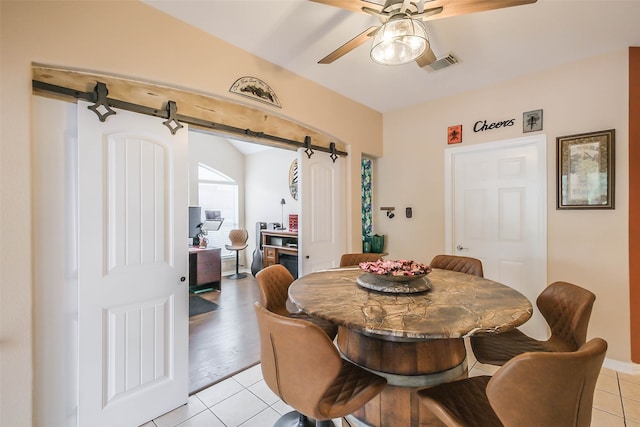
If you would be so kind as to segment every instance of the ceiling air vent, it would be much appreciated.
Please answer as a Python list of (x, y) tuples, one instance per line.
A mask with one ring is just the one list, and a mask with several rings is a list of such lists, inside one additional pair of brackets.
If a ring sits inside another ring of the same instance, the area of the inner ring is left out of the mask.
[(461, 61), (451, 53), (446, 56), (446, 57), (439, 59), (432, 63), (424, 67), (423, 68), (430, 72), (437, 71), (442, 69), (456, 64)]

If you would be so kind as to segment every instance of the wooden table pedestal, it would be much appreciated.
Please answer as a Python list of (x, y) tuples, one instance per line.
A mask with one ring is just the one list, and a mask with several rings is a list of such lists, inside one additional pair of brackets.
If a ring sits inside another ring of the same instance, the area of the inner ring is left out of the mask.
[(340, 327), (337, 339), (338, 346), (344, 357), (356, 364), (387, 378), (388, 384), (384, 391), (346, 419), (354, 426), (396, 427), (441, 426), (444, 425), (419, 403), (416, 392), (420, 389), (461, 378), (467, 378), (466, 349), (462, 338), (432, 339), (418, 340), (384, 339)]

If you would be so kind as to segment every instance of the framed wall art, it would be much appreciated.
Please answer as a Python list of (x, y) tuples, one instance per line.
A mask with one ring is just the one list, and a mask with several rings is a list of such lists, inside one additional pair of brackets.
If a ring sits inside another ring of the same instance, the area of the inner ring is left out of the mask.
[(565, 136), (557, 138), (557, 209), (614, 209), (615, 145), (615, 129)]
[(449, 144), (454, 144), (461, 143), (462, 141), (462, 125), (455, 125), (457, 126), (452, 126), (448, 127), (448, 131), (447, 142)]
[(538, 131), (541, 131), (543, 128), (543, 110), (539, 109), (523, 113), (523, 133)]

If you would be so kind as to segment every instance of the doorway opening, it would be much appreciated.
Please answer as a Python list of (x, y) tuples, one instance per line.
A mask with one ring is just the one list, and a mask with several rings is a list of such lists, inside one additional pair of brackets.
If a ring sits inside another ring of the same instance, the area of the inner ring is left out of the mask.
[[(231, 280), (225, 276), (235, 271), (235, 253), (224, 254), (224, 244), (229, 242), (222, 235), (224, 230), (207, 232), (208, 248), (222, 248), (220, 285), (205, 292), (199, 292), (197, 296), (215, 304), (215, 310), (189, 317), (189, 394), (195, 393), (259, 362), (259, 340), (253, 303), (259, 299), (258, 287), (252, 272), (256, 251), (260, 237), (255, 223), (275, 224), (292, 214), (299, 214), (299, 203), (290, 194), (288, 180), (290, 165), (297, 157), (297, 152), (281, 148), (263, 145), (205, 131), (190, 129), (189, 134), (189, 206), (202, 206), (202, 211), (209, 210), (224, 212), (234, 211), (233, 228), (244, 228), (249, 232), (248, 247), (240, 252), (240, 270), (249, 273), (245, 279)], [(225, 206), (209, 203), (225, 203), (221, 198), (219, 202), (210, 202), (203, 195), (201, 173), (204, 167), (213, 170), (233, 182), (237, 189), (237, 205), (230, 210)]]

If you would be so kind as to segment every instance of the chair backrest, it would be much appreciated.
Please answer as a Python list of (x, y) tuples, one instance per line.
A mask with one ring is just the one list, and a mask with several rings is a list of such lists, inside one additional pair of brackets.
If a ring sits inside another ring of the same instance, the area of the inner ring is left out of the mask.
[(231, 245), (234, 246), (241, 246), (246, 244), (248, 239), (248, 233), (246, 229), (234, 229), (229, 232), (229, 240), (231, 241)]
[(553, 282), (537, 298), (536, 303), (551, 330), (550, 345), (558, 341), (567, 346), (567, 350), (575, 351), (586, 342), (587, 330), (593, 305), (596, 297), (592, 292), (578, 286), (565, 282)]
[(432, 268), (436, 268), (459, 272), (473, 275), (483, 277), (483, 270), (482, 263), (479, 259), (468, 257), (449, 255), (436, 255), (431, 262), (429, 266)]
[(346, 253), (341, 256), (339, 267), (343, 267), (358, 266), (362, 262), (368, 262), (377, 261), (381, 259), (382, 257), (380, 253)]
[(342, 362), (340, 355), (328, 336), (321, 328), (310, 322), (278, 315), (269, 311), (257, 302), (255, 306), (261, 340), (261, 367), (264, 379), (269, 388), (286, 403), (305, 415), (318, 419), (326, 419), (325, 414), (320, 412), (319, 406), (323, 398), (341, 370)]
[(256, 275), (256, 280), (258, 284), (260, 293), (260, 304), (269, 311), (283, 315), (287, 315), (289, 312), (286, 306), (286, 302), (288, 298), (288, 288), (294, 280), (294, 278), (287, 268), (280, 264), (274, 264), (259, 271)]
[(514, 357), (496, 372), (488, 383), (486, 391), (490, 404), (505, 427), (535, 427), (546, 426), (569, 427), (590, 427), (594, 390), (607, 348), (607, 342), (599, 338), (594, 338), (574, 352), (530, 352)]

